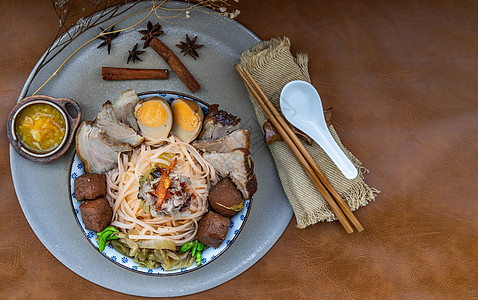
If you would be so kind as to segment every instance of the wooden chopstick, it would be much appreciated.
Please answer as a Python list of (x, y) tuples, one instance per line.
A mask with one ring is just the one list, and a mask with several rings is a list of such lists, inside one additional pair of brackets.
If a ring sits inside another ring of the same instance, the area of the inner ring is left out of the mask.
[(321, 182), (332, 195), (336, 202), (352, 224), (356, 227), (359, 232), (363, 231), (364, 229), (347, 204), (338, 193), (315, 161), (300, 141), (288, 123), (282, 115), (270, 101), (247, 69), (242, 65), (242, 70), (264, 101), (263, 101), (285, 130), (294, 143), (305, 158), (316, 174)]
[[(236, 64), (235, 67), (239, 74), (258, 102), (283, 139), (297, 158), (302, 167), (329, 205), (334, 214), (335, 214), (346, 231), (349, 233), (353, 232), (353, 229), (349, 222), (339, 207), (320, 180), (318, 176), (314, 171), (302, 153), (298, 148), (296, 143), (294, 143), (291, 137), (298, 138), (292, 131), (287, 123), (281, 123), (275, 114), (274, 114), (266, 103), (266, 101), (270, 102), (263, 92), (264, 98), (260, 96), (251, 84), (253, 81), (258, 88), (257, 84), (249, 73), (248, 78), (246, 78), (247, 70), (243, 67), (244, 73)], [(286, 127), (292, 132), (292, 134), (288, 134)], [(262, 91), (259, 86), (259, 91)], [(280, 115), (279, 117), (284, 121)], [(300, 145), (303, 145), (299, 142)]]

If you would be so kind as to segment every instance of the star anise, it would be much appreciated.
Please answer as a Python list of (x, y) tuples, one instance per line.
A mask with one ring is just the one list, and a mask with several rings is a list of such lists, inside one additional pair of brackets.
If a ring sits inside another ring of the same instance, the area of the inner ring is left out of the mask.
[(120, 32), (111, 33), (114, 31), (114, 26), (112, 26), (112, 27), (109, 31), (105, 31), (104, 29), (100, 27), (100, 28), (104, 34), (104, 35), (98, 37), (98, 39), (104, 40), (103, 41), (97, 48), (103, 47), (103, 46), (107, 45), (108, 53), (108, 55), (110, 55), (111, 45), (112, 40), (117, 37), (119, 36)]
[(145, 40), (143, 47), (143, 49), (147, 48), (153, 38), (160, 35), (164, 33), (165, 32), (161, 29), (161, 25), (157, 22), (153, 27), (152, 22), (148, 21), (147, 26), (147, 30), (143, 30), (137, 31), (140, 33), (144, 35), (141, 39), (141, 40)]
[(144, 53), (146, 51), (138, 50), (137, 51), (138, 44), (138, 42), (133, 48), (133, 49), (128, 51), (129, 53), (129, 55), (127, 60), (127, 64), (132, 60), (134, 64), (136, 60), (142, 61), (139, 57), (139, 55)]
[(196, 44), (197, 35), (191, 40), (187, 33), (186, 35), (186, 42), (181, 41), (180, 44), (176, 44), (176, 46), (182, 49), (181, 52), (185, 54), (182, 56), (189, 54), (196, 60), (199, 56), (196, 50), (197, 49), (204, 46), (205, 45), (202, 45)]

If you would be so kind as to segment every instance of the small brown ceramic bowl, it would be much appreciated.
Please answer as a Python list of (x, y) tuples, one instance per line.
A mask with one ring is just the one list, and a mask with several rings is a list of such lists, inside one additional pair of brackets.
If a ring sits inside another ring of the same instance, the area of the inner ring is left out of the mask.
[[(7, 123), (7, 133), (10, 143), (17, 153), (30, 161), (43, 163), (51, 161), (58, 158), (65, 153), (71, 144), (74, 137), (74, 133), (80, 123), (81, 117), (81, 110), (78, 104), (73, 100), (65, 98), (56, 98), (40, 95), (35, 95), (23, 99), (17, 103), (10, 113)], [(60, 142), (55, 146), (45, 151), (34, 149), (25, 142), (21, 140), (19, 135), (16, 131), (16, 122), (18, 122), (20, 113), (25, 109), (30, 108), (36, 104), (45, 104), (51, 106), (52, 110), (59, 112), (64, 125), (65, 133)]]

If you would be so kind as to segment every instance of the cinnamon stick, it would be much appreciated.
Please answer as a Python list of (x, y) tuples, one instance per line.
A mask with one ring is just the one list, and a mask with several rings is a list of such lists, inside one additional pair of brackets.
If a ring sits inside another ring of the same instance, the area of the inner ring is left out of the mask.
[(198, 90), (200, 86), (194, 78), (187, 69), (173, 52), (163, 43), (156, 37), (151, 40), (149, 45), (159, 54), (177, 75), (189, 89), (193, 93)]
[(125, 80), (146, 79), (169, 79), (169, 71), (166, 69), (144, 69), (124, 68), (102, 67), (102, 76), (103, 80), (109, 80), (107, 81), (118, 80)]

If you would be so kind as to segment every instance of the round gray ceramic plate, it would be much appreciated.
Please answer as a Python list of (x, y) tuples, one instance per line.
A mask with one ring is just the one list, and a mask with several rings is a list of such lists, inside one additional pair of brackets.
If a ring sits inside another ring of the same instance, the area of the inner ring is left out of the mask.
[[(10, 147), (10, 158), (13, 180), (20, 205), (29, 223), (40, 240), (53, 255), (75, 273), (96, 284), (123, 293), (142, 296), (161, 297), (192, 294), (215, 287), (235, 277), (256, 263), (277, 241), (291, 220), (292, 210), (283, 191), (270, 153), (262, 138), (262, 133), (247, 95), (247, 91), (234, 66), (243, 51), (251, 47), (260, 40), (247, 29), (235, 21), (192, 10), (188, 19), (183, 15), (179, 18), (159, 20), (165, 32), (160, 39), (174, 51), (197, 80), (202, 87), (193, 95), (209, 103), (218, 103), (222, 109), (239, 116), (242, 120), (242, 128), (248, 128), (251, 132), (252, 146), (251, 150), (259, 187), (253, 198), (250, 215), (241, 233), (231, 247), (213, 262), (193, 272), (169, 277), (153, 277), (135, 273), (117, 266), (101, 255), (85, 238), (77, 224), (71, 208), (68, 186), (69, 172), (74, 152), (74, 146), (61, 158), (46, 164), (34, 163), (23, 159)], [(110, 56), (105, 47), (97, 49), (100, 41), (96, 40), (83, 47), (67, 62), (62, 70), (37, 93), (57, 97), (66, 97), (75, 100), (81, 106), (84, 120), (92, 120), (106, 100), (116, 100), (124, 90), (134, 89), (138, 92), (157, 90), (166, 90), (192, 94), (172, 71), (169, 80), (118, 81), (102, 81), (101, 76), (101, 66), (147, 68), (169, 68), (159, 55), (150, 48), (141, 56), (142, 62), (126, 64), (128, 50), (139, 42), (142, 47), (141, 35), (137, 31), (145, 28), (147, 21), (159, 22), (154, 13), (141, 23), (121, 33), (113, 42)], [(28, 96), (41, 86), (66, 58), (73, 51), (100, 32), (100, 28), (96, 27), (85, 32), (45, 66), (35, 75), (38, 65), (33, 71), (26, 83), (20, 98)], [(186, 32), (190, 36), (198, 36), (197, 43), (206, 45), (198, 50), (200, 57), (197, 61), (188, 56), (179, 56), (179, 49), (174, 45), (185, 38)], [(126, 28), (138, 22), (148, 12), (143, 12), (118, 23), (115, 28)], [(150, 2), (142, 2), (133, 7), (126, 15), (150, 7)], [(169, 2), (168, 8), (183, 8), (185, 3)], [(103, 24), (103, 28), (121, 19), (125, 14)], [(161, 16), (172, 15), (172, 11), (158, 10)]]

